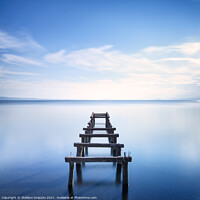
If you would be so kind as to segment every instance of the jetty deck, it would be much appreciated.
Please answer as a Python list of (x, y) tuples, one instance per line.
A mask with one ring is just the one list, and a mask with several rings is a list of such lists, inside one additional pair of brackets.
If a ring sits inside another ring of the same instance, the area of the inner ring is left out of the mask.
[[(85, 163), (86, 162), (110, 162), (117, 163), (117, 169), (116, 169), (119, 176), (121, 176), (121, 167), (123, 170), (122, 176), (123, 178), (123, 189), (124, 187), (128, 188), (128, 162), (132, 162), (132, 157), (124, 153), (124, 156), (121, 155), (121, 150), (124, 146), (124, 144), (117, 143), (117, 139), (120, 135), (113, 132), (117, 129), (113, 127), (110, 121), (110, 116), (107, 112), (105, 113), (92, 113), (90, 117), (90, 120), (87, 127), (82, 129), (86, 132), (83, 134), (79, 134), (80, 139), (81, 137), (81, 142), (79, 143), (74, 143), (74, 147), (78, 148), (77, 149), (76, 157), (70, 156), (65, 157), (65, 162), (69, 162), (69, 172), (68, 187), (71, 188), (73, 187), (74, 171), (74, 165), (76, 162), (76, 168), (77, 173), (81, 173), (82, 171), (81, 165)], [(111, 155), (113, 156), (103, 157), (85, 157), (86, 154), (88, 154), (88, 148), (92, 148), (110, 148), (111, 150)], [(108, 143), (91, 143), (91, 138), (108, 138)], [(96, 127), (95, 124), (96, 126), (95, 119), (97, 118), (104, 118), (105, 120), (105, 127)], [(103, 134), (101, 133), (94, 133), (94, 131), (103, 131), (107, 132)]]

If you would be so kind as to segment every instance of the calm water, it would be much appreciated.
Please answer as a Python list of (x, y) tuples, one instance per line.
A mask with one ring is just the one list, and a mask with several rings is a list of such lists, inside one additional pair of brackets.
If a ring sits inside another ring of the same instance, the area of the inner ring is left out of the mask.
[[(86, 126), (92, 112), (109, 112), (112, 125), (117, 128), (116, 133), (121, 134), (117, 142), (126, 144), (123, 152), (130, 151), (133, 158), (132, 163), (129, 163), (129, 189), (127, 198), (122, 195), (122, 185), (116, 182), (116, 167), (111, 163), (86, 163), (82, 170), (82, 184), (77, 181), (76, 171), (75, 170), (74, 191), (74, 196), (78, 197), (95, 197), (100, 200), (116, 200), (120, 199), (139, 200), (174, 200), (178, 199), (183, 200), (200, 200), (200, 102), (196, 101), (184, 102), (139, 102), (90, 102), (36, 102), (9, 103), (0, 103), (0, 197), (9, 196), (53, 196), (53, 197), (69, 195), (67, 186), (69, 166), (64, 161), (64, 156), (76, 155), (76, 150), (72, 143), (80, 141), (78, 134), (83, 133), (82, 128)], [(89, 148), (89, 156), (110, 155), (110, 149), (102, 149)], [(107, 142), (107, 140), (95, 138), (92, 142)], [(99, 119), (98, 123), (104, 122)]]

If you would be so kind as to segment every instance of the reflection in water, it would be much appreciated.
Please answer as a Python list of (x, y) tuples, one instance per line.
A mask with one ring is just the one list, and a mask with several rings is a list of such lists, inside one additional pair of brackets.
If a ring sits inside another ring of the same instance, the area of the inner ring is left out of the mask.
[(123, 185), (122, 188), (122, 200), (128, 200), (128, 186), (127, 185)]
[(74, 199), (74, 197), (73, 186), (68, 186), (69, 196), (70, 199)]
[[(95, 185), (95, 180), (91, 181), (90, 183), (88, 182), (84, 182), (82, 179), (82, 167), (81, 163), (76, 163), (76, 167), (77, 183), (79, 185), (85, 184), (87, 185), (92, 184), (90, 185)], [(122, 165), (121, 163), (117, 163), (116, 172), (116, 179), (115, 183), (117, 184), (121, 183), (121, 173)], [(122, 200), (128, 200), (128, 184), (124, 185), (125, 184), (121, 184), (122, 186)], [(73, 199), (74, 199), (74, 189), (73, 185), (68, 186), (68, 193), (70, 198)], [(103, 185), (106, 185), (104, 182)], [(111, 184), (110, 182), (109, 185)]]

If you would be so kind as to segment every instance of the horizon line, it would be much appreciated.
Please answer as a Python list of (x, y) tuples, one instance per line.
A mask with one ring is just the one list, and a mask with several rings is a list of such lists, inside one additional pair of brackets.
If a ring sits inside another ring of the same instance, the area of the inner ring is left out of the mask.
[(191, 101), (200, 100), (200, 98), (191, 98), (169, 99), (50, 99), (34, 98), (18, 97), (0, 97), (0, 101), (6, 100), (15, 101), (13, 100), (18, 101)]

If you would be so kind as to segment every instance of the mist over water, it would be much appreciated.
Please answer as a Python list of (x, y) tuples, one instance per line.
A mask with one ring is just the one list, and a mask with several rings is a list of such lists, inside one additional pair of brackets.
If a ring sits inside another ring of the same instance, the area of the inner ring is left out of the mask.
[[(80, 142), (79, 134), (84, 133), (82, 129), (86, 127), (92, 112), (109, 112), (111, 123), (117, 130), (114, 132), (119, 133), (118, 143), (124, 144), (125, 146), (122, 152), (131, 152), (132, 161), (129, 165), (129, 187), (127, 199), (151, 199), (158, 200), (179, 199), (183, 200), (200, 199), (200, 105), (198, 101), (162, 101), (112, 102), (66, 101), (60, 102), (42, 102), (38, 101), (14, 102), (12, 103), (0, 102), (0, 197), (5, 196), (69, 196), (67, 184), (68, 184), (69, 166), (64, 161), (64, 156), (76, 155), (76, 148), (72, 146), (74, 142)], [(76, 169), (74, 173), (74, 196), (81, 197), (96, 197), (101, 200), (112, 200), (123, 199), (121, 183), (116, 183), (116, 166), (111, 163), (86, 163), (82, 168), (82, 184), (77, 180)], [(89, 148), (89, 156), (110, 156), (110, 149), (99, 148)], [(108, 142), (107, 139), (94, 138), (91, 142)], [(99, 126), (104, 122), (102, 119), (97, 120)]]

